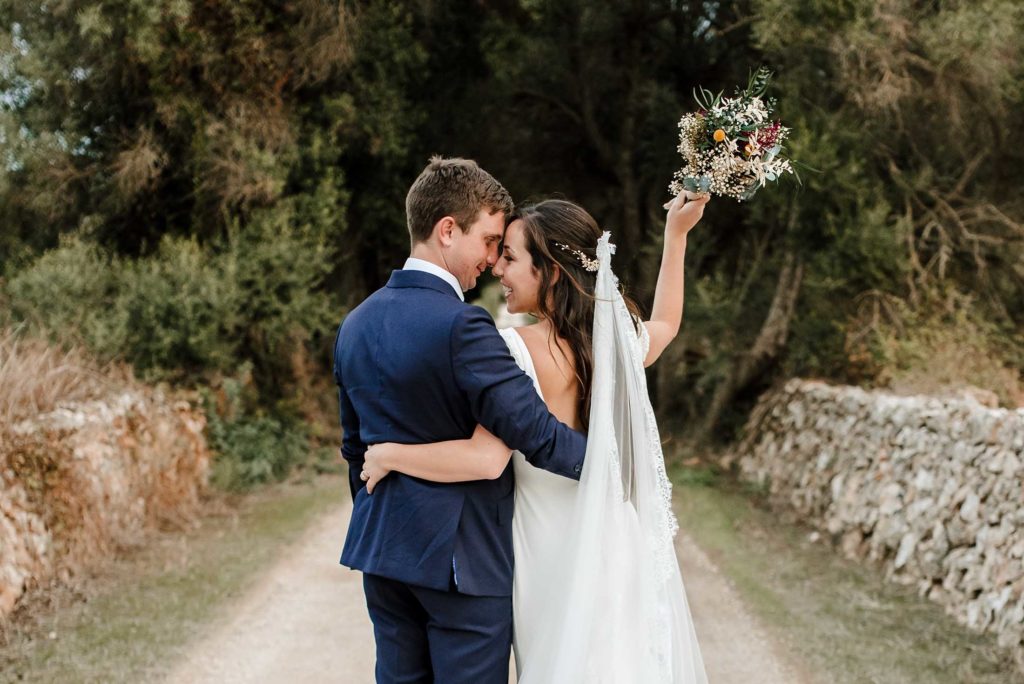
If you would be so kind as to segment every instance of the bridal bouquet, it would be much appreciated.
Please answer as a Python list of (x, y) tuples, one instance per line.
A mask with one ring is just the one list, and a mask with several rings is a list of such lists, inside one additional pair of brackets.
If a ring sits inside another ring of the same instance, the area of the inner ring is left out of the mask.
[(735, 97), (725, 97), (702, 88), (694, 95), (701, 110), (683, 116), (679, 123), (680, 139), (678, 150), (685, 163), (675, 175), (669, 189), (674, 196), (686, 191), (732, 197), (739, 201), (748, 200), (769, 181), (775, 181), (785, 173), (794, 173), (790, 160), (781, 156), (783, 144), (791, 130), (770, 118), (776, 102), (774, 98), (762, 99), (773, 73), (762, 66), (751, 77), (745, 90), (736, 89)]

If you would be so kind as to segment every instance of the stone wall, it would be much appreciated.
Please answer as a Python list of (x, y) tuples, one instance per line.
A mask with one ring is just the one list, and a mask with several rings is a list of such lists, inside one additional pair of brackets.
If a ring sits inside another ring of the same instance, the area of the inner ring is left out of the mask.
[(120, 548), (137, 544), (148, 529), (164, 525), (186, 525), (198, 509), (200, 494), (206, 482), (210, 455), (205, 444), (203, 415), (185, 402), (170, 402), (157, 392), (131, 391), (102, 401), (71, 405), (0, 430), (0, 618), (9, 614), (23, 594), (53, 581), (69, 581), (83, 569)]
[(762, 398), (751, 417), (737, 455), (742, 477), (766, 487), (774, 504), (796, 512), (806, 522), (828, 535), (848, 557), (880, 563), (890, 579), (915, 586), (921, 594), (941, 604), (960, 621), (973, 629), (997, 633), (1000, 644), (1014, 649), (1020, 663), (1024, 658), (1024, 410), (991, 409), (969, 400), (906, 397), (795, 380)]

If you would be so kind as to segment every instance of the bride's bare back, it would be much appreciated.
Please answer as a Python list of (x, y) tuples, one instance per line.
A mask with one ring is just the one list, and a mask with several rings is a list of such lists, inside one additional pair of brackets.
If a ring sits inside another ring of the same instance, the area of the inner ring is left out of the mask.
[(586, 427), (580, 424), (577, 411), (578, 393), (578, 383), (575, 372), (572, 353), (565, 340), (552, 335), (549, 322), (543, 321), (533, 325), (516, 328), (527, 347), (534, 364), (543, 397), (551, 413), (560, 421), (577, 430), (582, 430)]

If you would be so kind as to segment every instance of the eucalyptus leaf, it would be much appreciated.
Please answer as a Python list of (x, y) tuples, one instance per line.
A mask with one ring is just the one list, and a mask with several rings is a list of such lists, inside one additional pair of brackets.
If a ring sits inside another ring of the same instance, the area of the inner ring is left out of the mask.
[(758, 183), (753, 182), (744, 192), (739, 198), (740, 201), (746, 201), (752, 199), (760, 187)]

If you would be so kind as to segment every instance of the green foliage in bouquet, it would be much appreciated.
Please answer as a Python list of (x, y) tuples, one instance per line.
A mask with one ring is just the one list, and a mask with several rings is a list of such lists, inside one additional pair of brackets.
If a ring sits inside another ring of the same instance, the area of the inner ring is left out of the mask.
[[(723, 109), (722, 103), (724, 91), (715, 93), (699, 85), (694, 92), (694, 99), (701, 108), (700, 112), (707, 124), (708, 130), (713, 131), (722, 128), (728, 136), (740, 136), (758, 129), (755, 124), (736, 125), (736, 116), (753, 98), (763, 98), (773, 75), (767, 67), (761, 66), (751, 74), (747, 87), (741, 90), (738, 86), (729, 107)], [(700, 142), (700, 149), (710, 149), (716, 144), (712, 135)], [(769, 112), (774, 110), (777, 100), (773, 97), (765, 100), (765, 107)]]
[(770, 118), (776, 104), (775, 98), (763, 99), (772, 77), (772, 72), (763, 66), (750, 75), (746, 89), (737, 88), (733, 97), (724, 97), (722, 91), (716, 94), (700, 86), (693, 94), (701, 110), (683, 116), (679, 123), (680, 134), (678, 150), (684, 160), (684, 167), (676, 173), (669, 190), (674, 194), (686, 191), (726, 196), (742, 201), (749, 200), (768, 182), (774, 182), (786, 173), (795, 173), (790, 160), (781, 156), (789, 130)]

